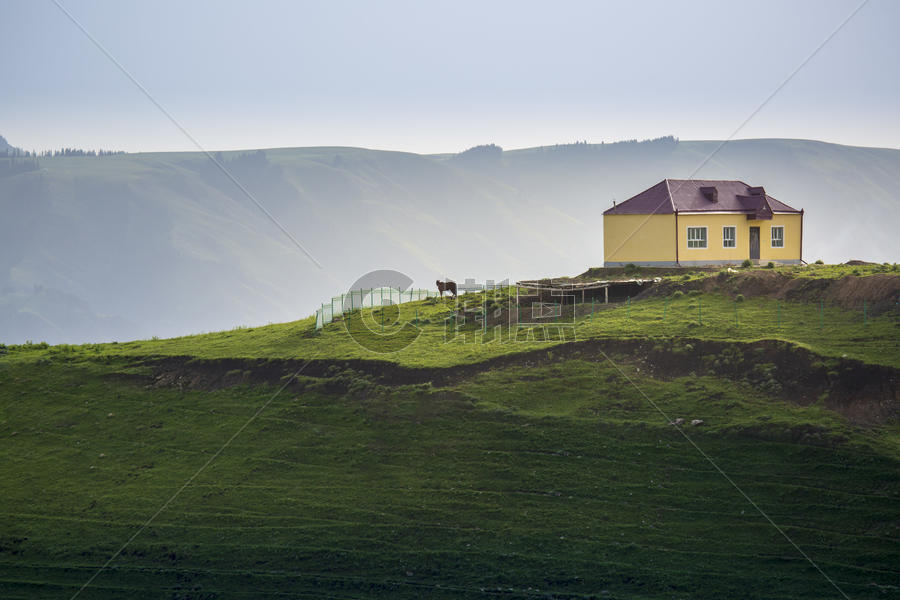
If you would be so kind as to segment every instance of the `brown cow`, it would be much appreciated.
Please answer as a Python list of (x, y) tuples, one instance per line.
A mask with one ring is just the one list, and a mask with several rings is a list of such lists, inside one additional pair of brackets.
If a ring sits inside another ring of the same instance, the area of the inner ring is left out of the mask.
[(457, 289), (456, 282), (447, 280), (449, 281), (443, 282), (437, 279), (436, 284), (442, 298), (444, 291), (451, 292), (455, 298), (457, 295)]

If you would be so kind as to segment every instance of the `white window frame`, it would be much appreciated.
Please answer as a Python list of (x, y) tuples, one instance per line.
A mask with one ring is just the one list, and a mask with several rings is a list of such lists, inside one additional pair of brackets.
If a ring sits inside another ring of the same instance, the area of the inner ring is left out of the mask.
[[(785, 248), (785, 238), (784, 225), (778, 226), (770, 226), (770, 248)], [(774, 233), (776, 229), (781, 230), (780, 241), (780, 245), (775, 245), (775, 238)]]
[[(723, 226), (722, 243), (722, 247), (725, 249), (737, 249), (737, 228), (734, 224), (729, 226)], [(724, 243), (726, 242), (725, 231), (728, 229), (732, 229), (734, 233), (732, 240), (734, 245), (729, 246)]]
[[(708, 249), (709, 245), (708, 234), (708, 226), (686, 226), (686, 242), (688, 250), (703, 250)], [(700, 239), (694, 240), (691, 239), (690, 232), (693, 229), (700, 229), (704, 230), (702, 242), (705, 244), (702, 246), (691, 246), (691, 242), (694, 241), (700, 242)]]

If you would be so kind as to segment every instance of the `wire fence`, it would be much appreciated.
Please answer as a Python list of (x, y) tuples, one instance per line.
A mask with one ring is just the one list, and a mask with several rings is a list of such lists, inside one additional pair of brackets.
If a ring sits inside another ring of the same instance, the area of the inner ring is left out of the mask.
[[(900, 298), (872, 300), (863, 299), (851, 306), (839, 306), (820, 299), (794, 303), (775, 298), (765, 304), (750, 300), (745, 303), (742, 295), (727, 302), (713, 299), (709, 302), (701, 295), (676, 293), (670, 296), (642, 298), (656, 303), (637, 302), (629, 295), (610, 301), (603, 295), (598, 298), (572, 294), (557, 298), (520, 286), (497, 286), (496, 289), (464, 294), (454, 299), (452, 306), (444, 307), (440, 316), (452, 330), (479, 329), (486, 332), (489, 327), (504, 325), (514, 328), (530, 328), (544, 326), (571, 326), (581, 321), (590, 322), (615, 315), (615, 321), (625, 326), (629, 321), (656, 322), (660, 328), (670, 325), (752, 327), (758, 329), (802, 326), (822, 330), (827, 328), (855, 324), (869, 325), (875, 317), (887, 313), (896, 315), (900, 304)], [(358, 290), (335, 296), (316, 311), (316, 329), (359, 309), (374, 309), (438, 297), (438, 292), (423, 289), (411, 290), (384, 287)], [(408, 321), (418, 326), (420, 322), (420, 311), (408, 314)], [(402, 320), (399, 312), (388, 321)], [(429, 313), (427, 323), (435, 317)]]
[[(694, 296), (670, 296), (645, 298), (636, 302), (630, 295), (613, 303), (594, 300), (580, 301), (576, 298), (569, 302), (534, 302), (530, 305), (510, 304), (510, 316), (520, 325), (529, 326), (535, 323), (526, 316), (540, 314), (540, 319), (549, 323), (570, 322), (578, 318), (590, 321), (615, 309), (627, 319), (637, 318), (658, 320), (663, 323), (691, 322), (700, 325), (711, 319), (720, 324), (723, 319), (735, 325), (745, 324), (758, 326), (769, 322), (777, 326), (798, 325), (818, 325), (821, 329), (832, 322), (837, 313), (854, 322), (867, 326), (875, 317), (891, 312), (895, 315), (900, 314), (900, 299), (873, 301), (862, 299), (849, 306), (827, 303), (823, 300), (792, 302), (779, 299), (771, 299), (765, 307), (751, 301), (745, 302), (742, 296), (725, 301), (720, 299), (704, 302), (702, 295)], [(657, 300), (652, 308), (647, 307), (646, 300)]]
[(335, 320), (338, 315), (343, 315), (362, 308), (379, 308), (384, 306), (397, 305), (408, 302), (417, 301), (438, 296), (438, 292), (422, 289), (403, 290), (399, 288), (380, 287), (367, 289), (354, 290), (332, 297), (329, 302), (321, 304), (321, 308), (316, 310), (316, 330), (320, 329)]

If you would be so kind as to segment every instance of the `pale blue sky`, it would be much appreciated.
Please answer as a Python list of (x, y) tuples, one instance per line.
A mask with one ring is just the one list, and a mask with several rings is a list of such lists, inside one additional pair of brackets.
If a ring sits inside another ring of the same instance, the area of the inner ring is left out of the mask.
[[(274, 2), (224, 2), (59, 0), (207, 149), (326, 145), (349, 145), (420, 152), (450, 152), (488, 141), (510, 148), (584, 140), (593, 142), (675, 135), (683, 139), (721, 139), (729, 135), (858, 5), (859, 1), (695, 2)], [(6, 50), (0, 65), (0, 132), (14, 145), (36, 150), (64, 146), (142, 150), (193, 150), (192, 144), (129, 82), (49, 0), (0, 0), (0, 37)], [(900, 1), (871, 0), (736, 137), (806, 137), (855, 145), (900, 147)]]

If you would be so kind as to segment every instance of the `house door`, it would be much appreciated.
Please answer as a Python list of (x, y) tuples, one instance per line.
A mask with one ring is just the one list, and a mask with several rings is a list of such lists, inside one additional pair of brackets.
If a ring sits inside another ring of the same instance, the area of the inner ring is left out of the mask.
[(749, 227), (749, 251), (750, 253), (749, 258), (752, 260), (759, 260), (760, 254), (760, 227)]

